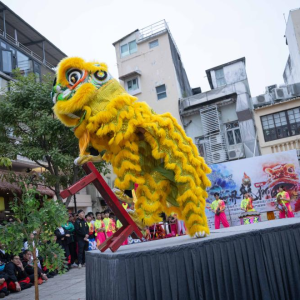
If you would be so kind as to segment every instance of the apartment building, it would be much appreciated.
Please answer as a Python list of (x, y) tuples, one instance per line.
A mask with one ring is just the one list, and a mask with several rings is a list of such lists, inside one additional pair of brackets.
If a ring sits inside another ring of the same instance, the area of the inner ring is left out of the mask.
[(184, 128), (188, 136), (192, 138), (198, 147), (200, 155), (203, 156), (208, 164), (212, 164), (224, 162), (230, 160), (236, 160), (256, 156), (260, 154), (258, 148), (252, 111), (251, 96), (246, 70), (246, 61), (244, 57), (206, 70), (207, 78), (210, 84), (211, 90), (206, 92), (196, 94), (192, 96), (180, 99), (180, 113), (183, 123)]
[(121, 83), (129, 94), (138, 97), (139, 101), (145, 101), (156, 112), (160, 114), (169, 112), (181, 123), (178, 104), (179, 98), (190, 96), (193, 94), (182, 62), (182, 58), (169, 28), (165, 19), (144, 28), (133, 31), (117, 41), (113, 43), (115, 48), (119, 77)]
[(297, 83), (289, 85), (274, 85), (266, 87), (265, 93), (252, 98), (252, 102), (254, 107), (254, 116), (258, 137), (260, 147), (262, 155), (296, 149), (297, 150), (299, 159), (300, 159), (300, 83)]

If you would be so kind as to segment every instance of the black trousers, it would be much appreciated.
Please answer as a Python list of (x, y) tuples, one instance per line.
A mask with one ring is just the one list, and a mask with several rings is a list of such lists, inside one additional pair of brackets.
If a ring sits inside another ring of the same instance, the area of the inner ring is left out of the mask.
[(89, 245), (87, 241), (86, 241), (82, 238), (78, 238), (77, 236), (78, 246), (78, 263), (80, 264), (84, 264), (85, 262), (85, 251), (89, 250), (88, 249), (88, 245)]
[(76, 247), (76, 242), (71, 242), (73, 243), (68, 244), (71, 257), (71, 264), (73, 264), (77, 258)]

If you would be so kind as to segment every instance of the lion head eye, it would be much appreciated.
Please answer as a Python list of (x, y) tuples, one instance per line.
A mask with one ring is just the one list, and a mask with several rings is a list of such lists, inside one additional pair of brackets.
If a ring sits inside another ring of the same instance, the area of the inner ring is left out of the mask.
[(67, 79), (70, 85), (72, 86), (76, 84), (83, 76), (83, 72), (80, 70), (76, 69), (72, 69), (67, 72)]
[(98, 80), (100, 81), (104, 81), (107, 77), (108, 76), (107, 72), (103, 71), (98, 71), (94, 73), (94, 77)]

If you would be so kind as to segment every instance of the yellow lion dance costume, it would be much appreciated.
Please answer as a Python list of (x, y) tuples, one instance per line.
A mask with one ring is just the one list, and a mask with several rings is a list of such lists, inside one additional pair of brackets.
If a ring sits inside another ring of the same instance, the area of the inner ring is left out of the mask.
[(133, 188), (134, 183), (138, 184), (135, 212), (144, 225), (150, 225), (161, 221), (160, 215), (163, 211), (168, 215), (174, 212), (184, 221), (188, 232), (190, 236), (203, 237), (210, 233), (205, 214), (205, 206), (207, 195), (206, 188), (211, 184), (206, 175), (210, 170), (203, 158), (199, 156), (198, 151), (191, 138), (187, 137), (184, 131), (170, 113), (158, 115), (145, 102), (138, 102), (136, 97), (129, 95), (119, 83), (108, 72), (108, 68), (104, 63), (86, 62), (80, 58), (75, 57), (62, 60), (58, 66), (57, 77), (53, 89), (54, 112), (61, 122), (74, 129), (74, 133), (79, 140), (80, 154), (77, 163), (82, 164), (88, 161), (95, 161), (95, 157), (89, 154), (89, 147), (105, 153), (102, 158), (111, 163), (117, 177), (115, 185), (122, 190)]

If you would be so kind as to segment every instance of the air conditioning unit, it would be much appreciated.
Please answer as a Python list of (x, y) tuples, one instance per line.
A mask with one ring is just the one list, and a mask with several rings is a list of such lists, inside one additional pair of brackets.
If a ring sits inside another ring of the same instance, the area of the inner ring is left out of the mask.
[(264, 89), (266, 89), (266, 93), (268, 94), (272, 94), (271, 93), (275, 88), (277, 88), (277, 84), (275, 84), (273, 85), (268, 86)]
[(238, 146), (233, 149), (228, 150), (228, 159), (231, 160), (240, 159), (245, 157), (245, 153), (243, 145), (239, 146), (238, 148)]
[(288, 95), (287, 88), (277, 88), (272, 91), (273, 97), (274, 100), (276, 101), (286, 99), (288, 98)]
[(218, 150), (220, 151), (215, 151), (211, 152), (212, 163), (219, 163), (223, 162), (227, 160), (226, 152), (223, 150)]
[(263, 94), (256, 97), (253, 97), (252, 100), (253, 105), (255, 108), (260, 107), (266, 105), (268, 105), (272, 103), (272, 99), (270, 94)]
[(300, 96), (300, 83), (297, 83), (289, 85), (287, 87), (289, 94), (291, 94), (293, 96)]

